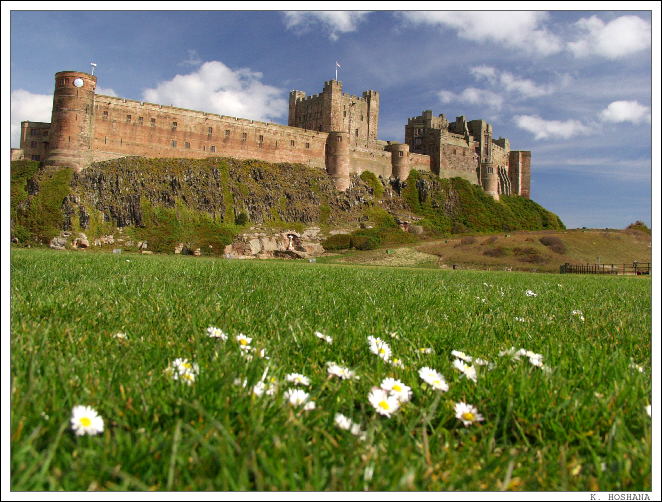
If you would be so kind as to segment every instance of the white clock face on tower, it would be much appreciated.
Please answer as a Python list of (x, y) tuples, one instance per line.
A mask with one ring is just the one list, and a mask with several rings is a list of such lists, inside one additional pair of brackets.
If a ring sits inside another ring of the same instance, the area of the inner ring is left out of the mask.
[(82, 87), (84, 83), (84, 81), (80, 78), (76, 78), (73, 82), (73, 84), (77, 87)]

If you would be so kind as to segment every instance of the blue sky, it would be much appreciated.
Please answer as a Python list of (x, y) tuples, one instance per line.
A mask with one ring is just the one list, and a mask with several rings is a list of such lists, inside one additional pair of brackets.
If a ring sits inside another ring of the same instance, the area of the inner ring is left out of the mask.
[[(22, 120), (49, 120), (54, 73), (63, 70), (90, 71), (89, 62), (97, 62), (98, 87), (106, 94), (286, 124), (288, 91), (295, 88), (311, 94), (320, 92), (324, 81), (333, 79), (336, 59), (343, 65), (339, 77), (346, 92), (357, 95), (370, 88), (381, 92), (379, 139), (403, 141), (405, 121), (427, 109), (450, 118), (486, 119), (493, 124), (495, 136), (509, 137), (512, 149), (532, 150), (532, 198), (561, 217), (568, 227), (621, 228), (636, 220), (651, 222), (651, 126), (660, 116), (652, 101), (651, 12), (627, 11), (444, 12), (278, 11), (14, 11), (10, 13), (10, 70), (12, 146), (16, 146), (16, 126)], [(659, 46), (659, 33), (654, 34), (654, 47)]]

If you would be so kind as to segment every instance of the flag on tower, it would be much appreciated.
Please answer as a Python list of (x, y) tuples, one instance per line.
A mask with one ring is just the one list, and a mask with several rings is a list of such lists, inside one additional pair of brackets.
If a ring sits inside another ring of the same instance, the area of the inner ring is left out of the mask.
[(335, 75), (335, 79), (337, 82), (338, 78), (338, 68), (342, 68), (338, 61), (336, 61)]
[(342, 68), (338, 61), (336, 61), (336, 67), (341, 68)]

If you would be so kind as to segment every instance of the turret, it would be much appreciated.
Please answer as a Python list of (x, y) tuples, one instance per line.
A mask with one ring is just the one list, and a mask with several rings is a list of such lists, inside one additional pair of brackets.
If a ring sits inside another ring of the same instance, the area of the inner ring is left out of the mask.
[(397, 178), (403, 181), (407, 179), (410, 171), (409, 160), (409, 145), (407, 144), (393, 143), (386, 147), (387, 150), (391, 152), (392, 177)]
[(92, 149), (94, 114), (94, 103), (96, 83), (96, 77), (86, 73), (71, 71), (63, 71), (55, 74), (55, 82), (49, 143), (49, 152), (45, 165), (67, 166), (79, 171), (89, 165), (92, 160)]
[(325, 160), (327, 172), (333, 179), (337, 190), (344, 191), (350, 186), (349, 169), (349, 150), (350, 140), (348, 132), (329, 132), (326, 143), (326, 158)]

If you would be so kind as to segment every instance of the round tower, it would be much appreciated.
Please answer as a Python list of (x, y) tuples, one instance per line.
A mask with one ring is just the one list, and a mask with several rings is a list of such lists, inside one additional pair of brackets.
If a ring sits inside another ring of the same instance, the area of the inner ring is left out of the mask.
[(329, 132), (326, 142), (326, 156), (325, 161), (327, 172), (333, 179), (337, 190), (344, 191), (350, 186), (349, 171), (349, 148), (350, 140), (349, 133), (345, 132)]
[(49, 141), (49, 150), (46, 160), (46, 165), (67, 166), (79, 171), (89, 165), (92, 160), (92, 150), (94, 115), (94, 102), (96, 83), (96, 77), (87, 73), (72, 71), (63, 71), (55, 74), (55, 85)]
[(410, 170), (409, 159), (409, 145), (407, 144), (394, 143), (388, 146), (387, 150), (391, 152), (392, 177), (397, 178), (404, 181), (408, 178)]
[(492, 162), (481, 162), (481, 184), (485, 192), (496, 200), (499, 201), (498, 186), (498, 178), (495, 166)]

